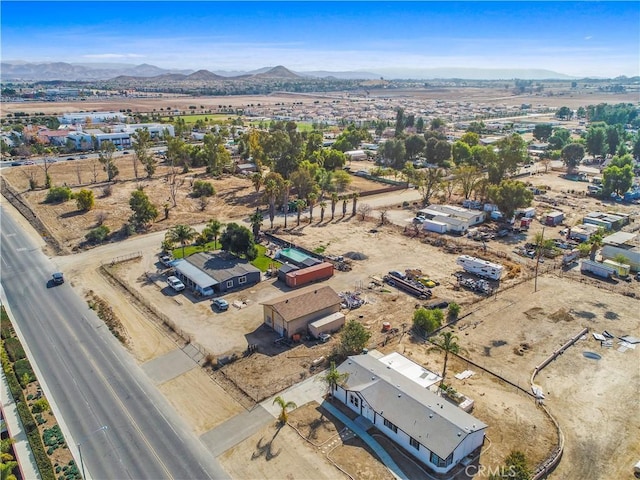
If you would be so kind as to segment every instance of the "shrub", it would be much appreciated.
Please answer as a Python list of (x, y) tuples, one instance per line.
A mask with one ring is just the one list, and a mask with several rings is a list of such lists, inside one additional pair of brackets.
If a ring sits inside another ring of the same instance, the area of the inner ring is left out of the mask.
[(454, 302), (453, 302), (449, 304), (448, 311), (448, 316), (453, 319), (457, 318), (459, 314), (461, 309), (460, 305)]
[(103, 225), (95, 228), (89, 231), (85, 236), (86, 240), (91, 243), (101, 243), (105, 241), (108, 237), (110, 230), (107, 226)]
[(25, 353), (23, 348), (19, 340), (14, 337), (10, 337), (12, 338), (7, 338), (5, 342), (5, 346), (7, 353), (9, 357), (12, 362), (16, 362), (18, 360), (25, 358)]
[(73, 193), (69, 187), (64, 186), (62, 187), (51, 187), (48, 192), (44, 202), (47, 203), (58, 203), (65, 202), (69, 200), (73, 197)]
[[(48, 411), (50, 407), (46, 398), (41, 398), (33, 402), (32, 411), (32, 413), (38, 413), (38, 414), (45, 411)], [(36, 420), (38, 420), (37, 417), (36, 415)]]
[(207, 197), (215, 195), (215, 190), (212, 184), (209, 182), (198, 180), (196, 180), (193, 185), (192, 190), (192, 194), (191, 194), (194, 198)]
[[(24, 358), (15, 362), (14, 367), (16, 377), (22, 381), (23, 388), (25, 388), (28, 383), (35, 380), (35, 376), (31, 366), (28, 359)], [(28, 377), (25, 379), (25, 373)], [(25, 384), (25, 380), (28, 380)]]
[(46, 454), (39, 432), (36, 430), (32, 431), (27, 434), (28, 440), (35, 458), (38, 469), (41, 476), (42, 480), (56, 480), (50, 458)]
[(86, 212), (93, 208), (95, 203), (93, 191), (85, 189), (81, 189), (75, 196), (76, 201), (78, 210)]
[(428, 335), (441, 326), (444, 316), (442, 310), (438, 309), (428, 310), (424, 308), (419, 308), (414, 312), (413, 319), (413, 327), (422, 335)]
[(110, 197), (112, 194), (112, 185), (107, 185), (103, 187), (102, 191), (103, 197)]
[(28, 407), (24, 401), (17, 401), (16, 404), (19, 416), (20, 416), (23, 426), (26, 432), (29, 433), (35, 430), (37, 432), (36, 424), (32, 415)]

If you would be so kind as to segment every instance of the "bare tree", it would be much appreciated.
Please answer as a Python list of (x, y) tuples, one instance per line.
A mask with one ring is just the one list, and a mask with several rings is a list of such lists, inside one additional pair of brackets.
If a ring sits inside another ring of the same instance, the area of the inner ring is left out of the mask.
[(384, 208), (380, 210), (379, 209), (380, 221), (380, 225), (386, 225), (388, 222), (388, 209)]
[(106, 220), (108, 216), (108, 213), (104, 211), (99, 211), (97, 212), (96, 213), (96, 222), (97, 226), (101, 226)]
[(82, 180), (80, 164), (76, 164), (76, 173), (77, 177), (78, 185), (81, 185), (82, 184)]
[(209, 203), (209, 198), (206, 196), (202, 196), (198, 198), (198, 206), (201, 212), (205, 211)]
[(184, 178), (178, 176), (178, 172), (176, 168), (172, 164), (170, 171), (166, 177), (166, 181), (169, 188), (170, 197), (172, 202), (173, 207), (177, 207), (177, 196), (179, 189), (183, 186), (185, 182)]
[(360, 220), (364, 221), (366, 217), (371, 213), (372, 209), (372, 207), (368, 204), (359, 204), (357, 208), (357, 212), (360, 217)]
[(540, 163), (542, 163), (545, 169), (545, 173), (548, 173), (548, 170), (551, 164), (551, 159), (547, 158), (544, 158), (540, 160)]
[(28, 167), (24, 169), (23, 168), (22, 172), (27, 178), (29, 182), (29, 188), (30, 190), (34, 190), (38, 187), (37, 176), (38, 170), (34, 167)]
[(52, 184), (52, 180), (49, 171), (55, 160), (51, 157), (45, 153), (42, 164), (37, 164), (43, 171), (45, 175), (45, 188), (50, 188)]
[(100, 166), (101, 164), (99, 158), (95, 157), (92, 157), (90, 165), (91, 169), (92, 177), (92, 183), (97, 183), (98, 173), (100, 170)]

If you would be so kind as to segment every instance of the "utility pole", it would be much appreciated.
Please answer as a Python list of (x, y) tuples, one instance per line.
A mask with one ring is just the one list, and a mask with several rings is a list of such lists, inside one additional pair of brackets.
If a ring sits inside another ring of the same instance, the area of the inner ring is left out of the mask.
[(544, 233), (545, 227), (543, 227), (539, 243), (537, 246), (538, 248), (536, 263), (535, 269), (534, 288), (534, 293), (537, 292), (538, 266), (539, 268), (540, 259), (542, 252), (542, 246), (544, 242)]

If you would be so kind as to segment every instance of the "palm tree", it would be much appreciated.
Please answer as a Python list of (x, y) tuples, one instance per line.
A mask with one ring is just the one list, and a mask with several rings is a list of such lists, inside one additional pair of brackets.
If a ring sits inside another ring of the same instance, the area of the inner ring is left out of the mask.
[(313, 209), (315, 205), (316, 199), (317, 201), (317, 194), (314, 192), (310, 192), (307, 197), (307, 200), (310, 211), (309, 223), (312, 223), (313, 215)]
[(263, 220), (263, 216), (257, 207), (256, 210), (249, 218), (252, 229), (253, 234), (255, 239), (257, 239), (259, 235), (261, 225)]
[(301, 213), (304, 208), (305, 208), (306, 204), (306, 203), (303, 199), (299, 199), (295, 202), (297, 214), (297, 226), (299, 226), (300, 225)]
[(289, 201), (289, 197), (291, 185), (292, 185), (290, 180), (284, 180), (282, 188), (283, 194), (283, 203), (285, 216), (284, 217), (284, 227), (286, 230), (287, 226), (287, 221)]
[(334, 191), (331, 195), (331, 221), (335, 220), (334, 219), (336, 206), (339, 200), (339, 195), (335, 192)]
[(322, 223), (325, 215), (325, 211), (327, 204), (324, 200), (319, 203), (320, 209), (320, 223)]
[(338, 386), (343, 386), (348, 379), (349, 373), (345, 372), (341, 374), (336, 367), (335, 362), (331, 362), (330, 367), (326, 374), (319, 378), (327, 385), (328, 393), (332, 393), (336, 390)]
[(603, 237), (600, 231), (590, 236), (589, 243), (591, 244), (590, 253), (590, 260), (595, 261), (595, 257), (598, 250), (603, 244)]
[(264, 190), (269, 202), (269, 210), (270, 228), (273, 229), (273, 224), (275, 216), (275, 206), (276, 200), (280, 192), (279, 187), (277, 183), (274, 179), (269, 179), (265, 182), (265, 186)]
[(251, 180), (256, 192), (257, 194), (263, 184), (263, 178), (261, 173), (257, 172), (251, 176)]
[(345, 197), (342, 197), (343, 204), (342, 205), (342, 217), (343, 219), (346, 215), (348, 199), (345, 195)]
[(444, 384), (448, 360), (448, 356), (450, 352), (456, 354), (460, 352), (460, 347), (458, 343), (457, 344), (458, 337), (451, 332), (446, 331), (439, 334), (443, 338), (435, 343), (445, 352), (443, 371), (441, 383), (440, 382), (441, 387)]
[(286, 401), (280, 396), (276, 396), (273, 401), (273, 404), (277, 404), (281, 409), (280, 415), (279, 415), (278, 419), (281, 425), (286, 424), (288, 417), (287, 410), (297, 408), (297, 405), (292, 401)]
[(217, 246), (217, 238), (220, 236), (223, 225), (221, 222), (215, 219), (212, 219), (207, 223), (206, 228), (209, 232), (214, 242), (214, 250)]
[(165, 238), (169, 241), (173, 243), (180, 243), (182, 247), (182, 256), (184, 259), (185, 252), (185, 248), (188, 242), (189, 242), (195, 238), (197, 234), (196, 230), (190, 226), (182, 224), (178, 224), (180, 225), (176, 225), (167, 231)]
[(359, 194), (358, 192), (354, 192), (352, 195), (353, 200), (352, 211), (352, 216), (354, 216), (356, 215), (357, 205), (357, 200), (359, 196)]

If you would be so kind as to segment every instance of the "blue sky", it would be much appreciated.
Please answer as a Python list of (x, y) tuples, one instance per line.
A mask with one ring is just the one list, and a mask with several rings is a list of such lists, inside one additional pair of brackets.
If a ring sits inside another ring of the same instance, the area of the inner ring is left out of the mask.
[(36, 2), (3, 0), (1, 4), (1, 43), (3, 60), (133, 63), (147, 63), (166, 68), (222, 70), (249, 70), (267, 66), (283, 65), (297, 71), (322, 70), (362, 70), (375, 72), (412, 69), (456, 67), (546, 69), (574, 76), (597, 76), (638, 75), (640, 70), (640, 9), (637, 2), (525, 2), (244, 2), (112, 1)]

